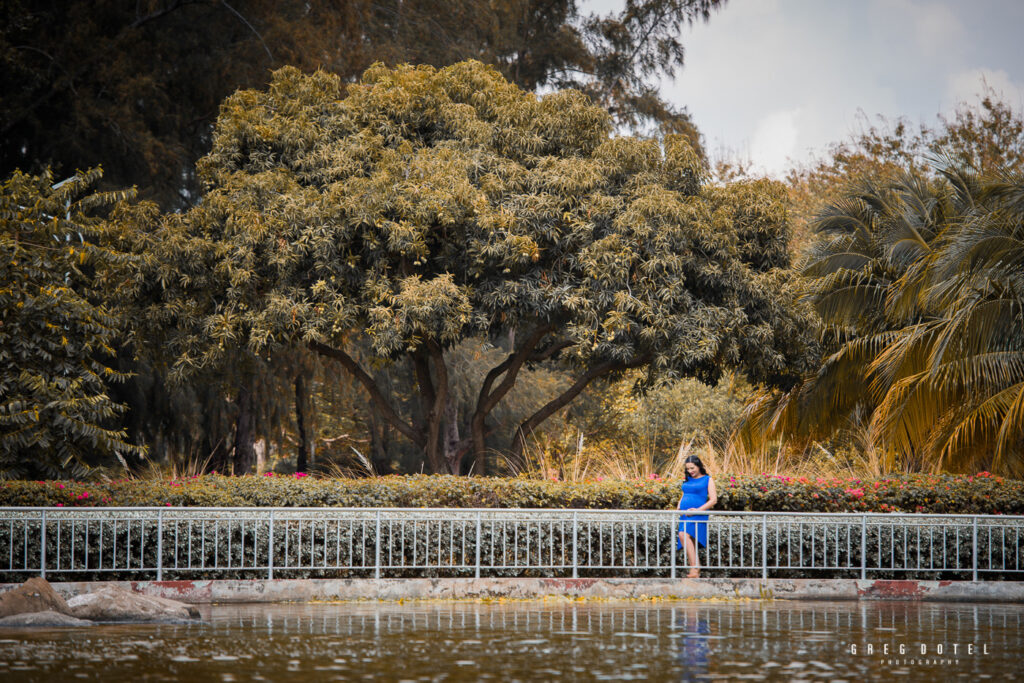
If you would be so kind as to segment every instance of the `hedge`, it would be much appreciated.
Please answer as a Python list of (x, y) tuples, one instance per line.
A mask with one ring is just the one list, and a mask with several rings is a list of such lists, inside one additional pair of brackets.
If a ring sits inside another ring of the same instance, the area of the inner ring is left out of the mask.
[[(629, 481), (595, 480), (577, 483), (518, 478), (459, 477), (436, 475), (391, 476), (361, 479), (318, 478), (304, 475), (269, 475), (232, 477), (215, 475), (169, 480), (116, 480), (104, 483), (60, 481), (13, 481), (0, 484), (0, 506), (82, 506), (341, 507), (410, 507), (622, 509), (672, 509), (677, 505), (680, 481), (657, 478)], [(1006, 479), (983, 472), (976, 475), (902, 475), (872, 479), (811, 479), (762, 474), (718, 475), (715, 480), (718, 492), (717, 510), (744, 511), (859, 512), (907, 512), (953, 514), (1024, 514), (1024, 481)]]

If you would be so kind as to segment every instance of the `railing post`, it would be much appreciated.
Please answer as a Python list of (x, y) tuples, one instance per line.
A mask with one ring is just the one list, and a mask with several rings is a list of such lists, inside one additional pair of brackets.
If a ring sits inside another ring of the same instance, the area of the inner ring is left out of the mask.
[(482, 535), (482, 514), (480, 510), (477, 510), (476, 518), (475, 555), (475, 578), (479, 579), (481, 574), (481, 557)]
[(866, 515), (862, 515), (861, 534), (861, 579), (866, 580), (866, 555), (867, 551), (866, 542)]
[(762, 519), (762, 579), (767, 580), (767, 515), (765, 512)]
[(163, 545), (162, 541), (163, 533), (163, 511), (162, 509), (158, 511), (158, 518), (157, 529), (158, 533), (157, 544), (157, 581), (163, 581), (162, 570), (162, 557)]
[(573, 555), (573, 565), (572, 578), (578, 578), (578, 512), (574, 510), (573, 515), (573, 541), (572, 545)]
[(381, 541), (380, 543), (381, 533), (381, 523), (380, 510), (376, 510), (375, 529), (375, 579), (380, 579), (380, 575)]
[(274, 511), (272, 508), (270, 512), (268, 528), (268, 580), (273, 579), (273, 575), (274, 555), (273, 550), (274, 528)]
[(973, 516), (972, 531), (972, 581), (978, 581), (978, 546), (977, 542), (978, 522), (978, 518)]
[(40, 559), (40, 567), (41, 577), (45, 579), (46, 575), (46, 511), (44, 508), (41, 512), (41, 536)]
[(670, 522), (671, 555), (670, 558), (670, 579), (676, 579), (676, 559), (678, 536), (676, 520), (673, 518)]

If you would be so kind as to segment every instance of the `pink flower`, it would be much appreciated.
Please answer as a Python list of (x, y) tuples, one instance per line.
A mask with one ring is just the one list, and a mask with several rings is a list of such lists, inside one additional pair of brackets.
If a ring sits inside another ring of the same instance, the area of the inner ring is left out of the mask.
[(263, 473), (264, 478), (265, 477), (272, 477), (274, 476), (274, 472), (270, 471)]
[(173, 505), (169, 502), (168, 502), (164, 504), (169, 507)]
[(298, 479), (299, 478), (307, 477), (308, 475), (307, 473), (301, 472), (296, 472), (294, 476)]
[(58, 503), (57, 502), (56, 507), (62, 507), (65, 505), (62, 503)]

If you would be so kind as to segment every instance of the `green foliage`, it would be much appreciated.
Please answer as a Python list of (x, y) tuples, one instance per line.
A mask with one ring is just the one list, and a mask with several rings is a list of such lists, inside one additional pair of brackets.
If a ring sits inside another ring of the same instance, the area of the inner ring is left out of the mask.
[(102, 302), (102, 295), (126, 281), (126, 256), (116, 250), (110, 228), (95, 216), (95, 212), (124, 197), (123, 193), (89, 194), (102, 173), (96, 168), (55, 184), (49, 173), (34, 177), (17, 172), (4, 182), (0, 194), (0, 467), (0, 476), (15, 477), (37, 474), (81, 476), (98, 458), (139, 454), (142, 450), (126, 442), (124, 431), (109, 427), (123, 408), (107, 395), (106, 383), (125, 379), (107, 363), (119, 333), (119, 321)]
[[(154, 320), (173, 331), (169, 341), (179, 372), (224, 365), (239, 353), (269, 356), (282, 346), (305, 345), (341, 362), (362, 384), (388, 421), (423, 450), (432, 469), (456, 472), (463, 453), (483, 454), (487, 417), (515, 383), (519, 370), (557, 355), (578, 379), (519, 426), (526, 435), (596, 378), (643, 366), (650, 380), (692, 376), (713, 384), (727, 367), (735, 367), (751, 381), (785, 386), (801, 363), (806, 326), (793, 314), (786, 242), (785, 192), (781, 185), (763, 181), (704, 188), (702, 162), (682, 136), (668, 137), (664, 143), (609, 136), (613, 125), (607, 113), (573, 91), (536, 98), (478, 62), (463, 62), (444, 69), (373, 66), (342, 100), (340, 80), (322, 72), (307, 77), (294, 69), (279, 70), (267, 92), (240, 91), (222, 106), (211, 154), (201, 161), (200, 172), (211, 188), (202, 205), (184, 214), (167, 215), (146, 237), (144, 280), (158, 298)], [(491, 369), (471, 410), (453, 428), (449, 349), (469, 338), (514, 339), (506, 360)], [(415, 371), (419, 400), (418, 415), (401, 417), (354, 357), (353, 340), (375, 365), (407, 360)], [(441, 443), (442, 424), (473, 436)]]
[(567, 442), (561, 450), (575, 450), (582, 435), (585, 449), (597, 448), (604, 452), (625, 451), (641, 451), (656, 454), (654, 466), (659, 469), (672, 459), (682, 443), (702, 444), (708, 443), (716, 447), (724, 447), (742, 413), (744, 405), (752, 390), (742, 378), (730, 376), (715, 386), (709, 386), (692, 378), (666, 382), (640, 394), (635, 387), (643, 376), (635, 370), (619, 381), (596, 386), (573, 405), (565, 417), (563, 439)]
[(54, 165), (66, 172), (102, 163), (114, 187), (135, 186), (166, 208), (192, 206), (202, 192), (193, 163), (209, 149), (211, 120), (221, 100), (236, 89), (265, 86), (269, 71), (289, 64), (310, 72), (321, 67), (349, 83), (374, 62), (446, 65), (472, 57), (497, 66), (510, 79), (526, 89), (580, 87), (614, 111), (619, 124), (687, 134), (696, 149), (700, 137), (686, 112), (667, 105), (653, 86), (661, 76), (669, 76), (684, 63), (679, 37), (683, 24), (708, 18), (720, 0), (642, 0), (603, 16), (581, 12), (575, 0), (350, 0), (309, 3), (302, 0), (252, 0), (231, 4), (217, 0), (161, 1), (80, 0), (58, 3), (3, 0), (0, 30), (0, 115), (0, 175)]
[[(63, 481), (17, 481), (0, 484), (0, 506), (168, 506), (281, 507), (396, 507), (630, 509), (674, 509), (679, 499), (679, 482), (654, 477), (636, 480), (593, 480), (573, 483), (512, 478), (496, 478), (419, 475), (356, 479), (324, 479), (296, 476), (228, 477), (208, 475), (174, 480), (124, 480), (90, 483)], [(985, 472), (969, 476), (935, 475), (904, 475), (871, 479), (812, 478), (771, 475), (715, 475), (719, 498), (715, 509), (728, 511), (895, 512), (962, 514), (1024, 514), (1024, 481), (1008, 480)]]

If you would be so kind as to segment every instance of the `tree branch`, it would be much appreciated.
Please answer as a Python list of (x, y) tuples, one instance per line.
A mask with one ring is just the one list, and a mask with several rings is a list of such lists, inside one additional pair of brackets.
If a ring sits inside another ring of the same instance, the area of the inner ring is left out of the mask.
[(175, 11), (183, 6), (191, 4), (199, 4), (195, 1), (178, 0), (164, 8), (144, 16), (138, 16), (135, 21), (128, 25), (129, 29), (137, 28), (149, 22), (160, 18)]
[[(80, 64), (74, 73), (70, 73), (51, 56), (39, 49), (29, 46), (19, 46), (15, 49), (26, 49), (38, 52), (46, 56), (66, 75), (63, 82), (58, 81), (53, 84), (48, 91), (39, 97), (20, 112), (9, 119), (0, 129), (0, 133), (6, 134), (43, 104), (66, 88), (77, 94), (74, 84), (78, 77), (90, 70), (95, 62), (106, 56), (106, 53), (97, 55), (90, 59)], [(144, 16), (139, 17), (118, 34), (113, 40), (115, 46), (123, 39), (127, 31), (163, 17), (187, 5), (199, 4), (200, 0), (177, 0), (163, 9)]]
[(221, 0), (221, 4), (242, 21), (259, 40), (267, 54), (272, 64), (275, 61), (269, 48), (261, 35), (250, 23), (247, 19), (224, 0)]
[[(533, 350), (548, 333), (554, 329), (551, 325), (537, 328), (520, 349), (512, 353), (500, 364), (488, 372), (480, 391), (477, 403), (477, 411), (489, 412), (512, 386), (519, 370), (526, 361)], [(504, 373), (506, 377), (493, 394), (490, 390), (495, 381)]]
[(645, 355), (626, 363), (615, 361), (607, 361), (594, 366), (577, 379), (575, 383), (560, 395), (538, 410), (519, 426), (513, 439), (512, 451), (515, 457), (520, 457), (525, 447), (525, 437), (549, 417), (574, 399), (595, 379), (616, 371), (639, 367), (648, 363), (650, 359), (649, 355)]
[(415, 429), (398, 415), (391, 406), (372, 378), (362, 369), (354, 359), (342, 350), (315, 341), (309, 343), (309, 347), (314, 351), (324, 356), (337, 360), (368, 392), (371, 398), (382, 414), (398, 431), (422, 448), (427, 444), (423, 434)]

